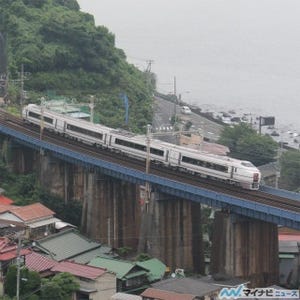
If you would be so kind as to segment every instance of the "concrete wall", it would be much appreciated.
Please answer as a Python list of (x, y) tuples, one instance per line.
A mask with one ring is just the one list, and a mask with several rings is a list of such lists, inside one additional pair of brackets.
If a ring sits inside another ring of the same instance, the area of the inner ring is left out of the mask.
[(94, 280), (84, 280), (86, 281), (81, 280), (79, 281), (80, 287), (81, 288), (85, 290), (96, 290), (96, 292), (90, 294), (90, 299), (95, 300), (109, 300), (116, 292), (116, 276), (112, 274), (108, 273), (106, 273)]

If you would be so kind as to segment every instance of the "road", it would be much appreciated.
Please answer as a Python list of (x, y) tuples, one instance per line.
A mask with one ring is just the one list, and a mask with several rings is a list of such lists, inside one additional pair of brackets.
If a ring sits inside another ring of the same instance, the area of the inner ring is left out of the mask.
[(179, 127), (184, 128), (184, 124), (188, 122), (192, 122), (191, 130), (199, 131), (207, 140), (212, 141), (217, 141), (223, 128), (224, 127), (220, 125), (199, 115), (192, 112), (192, 113), (188, 115), (180, 113), (180, 106), (176, 104), (176, 108), (174, 107), (174, 103), (171, 102), (158, 97), (155, 98), (154, 107), (153, 130), (155, 132), (172, 132), (173, 128), (170, 121), (175, 112), (179, 119)]

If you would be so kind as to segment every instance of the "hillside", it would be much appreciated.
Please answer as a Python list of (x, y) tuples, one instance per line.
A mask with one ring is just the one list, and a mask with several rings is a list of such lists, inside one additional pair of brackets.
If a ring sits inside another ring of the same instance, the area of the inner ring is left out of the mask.
[[(105, 26), (96, 26), (93, 15), (82, 12), (76, 0), (0, 0), (1, 11), (0, 16), (0, 35), (3, 35), (6, 41), (6, 49), (10, 79), (18, 79), (22, 64), (25, 71), (30, 74), (26, 79), (24, 88), (28, 93), (31, 102), (38, 101), (38, 96), (45, 95), (46, 90), (53, 90), (57, 94), (79, 99), (81, 102), (91, 94), (96, 95), (96, 114), (101, 123), (114, 127), (122, 127), (124, 120), (124, 103), (119, 97), (120, 92), (124, 92), (128, 95), (130, 105), (129, 128), (135, 131), (142, 131), (152, 118), (151, 96), (153, 91), (153, 85), (149, 85), (149, 78), (153, 82), (154, 75), (144, 73), (126, 62), (126, 56), (122, 50), (116, 48), (114, 35)], [(18, 94), (10, 84), (10, 96), (16, 103)]]

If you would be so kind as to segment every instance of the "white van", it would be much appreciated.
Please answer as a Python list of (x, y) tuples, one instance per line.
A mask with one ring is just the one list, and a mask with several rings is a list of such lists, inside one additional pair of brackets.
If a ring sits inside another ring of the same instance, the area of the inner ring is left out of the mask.
[(182, 106), (181, 109), (181, 113), (184, 114), (191, 114), (192, 113), (190, 108), (187, 106)]

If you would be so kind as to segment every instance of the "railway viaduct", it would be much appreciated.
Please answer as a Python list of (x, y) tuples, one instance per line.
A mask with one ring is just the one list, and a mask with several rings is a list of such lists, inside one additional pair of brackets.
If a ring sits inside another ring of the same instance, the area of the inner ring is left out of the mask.
[[(141, 252), (145, 252), (164, 261), (171, 270), (182, 268), (188, 271), (200, 273), (204, 273), (204, 254), (202, 238), (201, 203), (187, 200), (183, 194), (174, 194), (168, 189), (158, 189), (154, 186), (150, 191), (149, 198), (145, 197), (146, 190), (137, 182), (131, 182), (121, 178), (117, 178), (90, 165), (88, 167), (71, 161), (67, 161), (49, 151), (41, 151), (36, 147), (31, 148), (14, 141), (3, 128), (0, 145), (2, 159), (8, 161), (12, 170), (18, 173), (38, 172), (41, 184), (50, 192), (61, 197), (66, 202), (70, 200), (79, 200), (82, 204), (83, 208), (81, 229), (89, 237), (116, 248), (123, 247), (130, 247)], [(216, 214), (214, 221), (213, 240), (211, 262), (211, 272), (220, 276), (234, 276), (249, 280), (253, 286), (266, 286), (278, 283), (278, 248), (277, 225), (270, 222), (268, 218), (259, 220), (239, 215), (230, 210), (232, 206), (225, 207)]]

